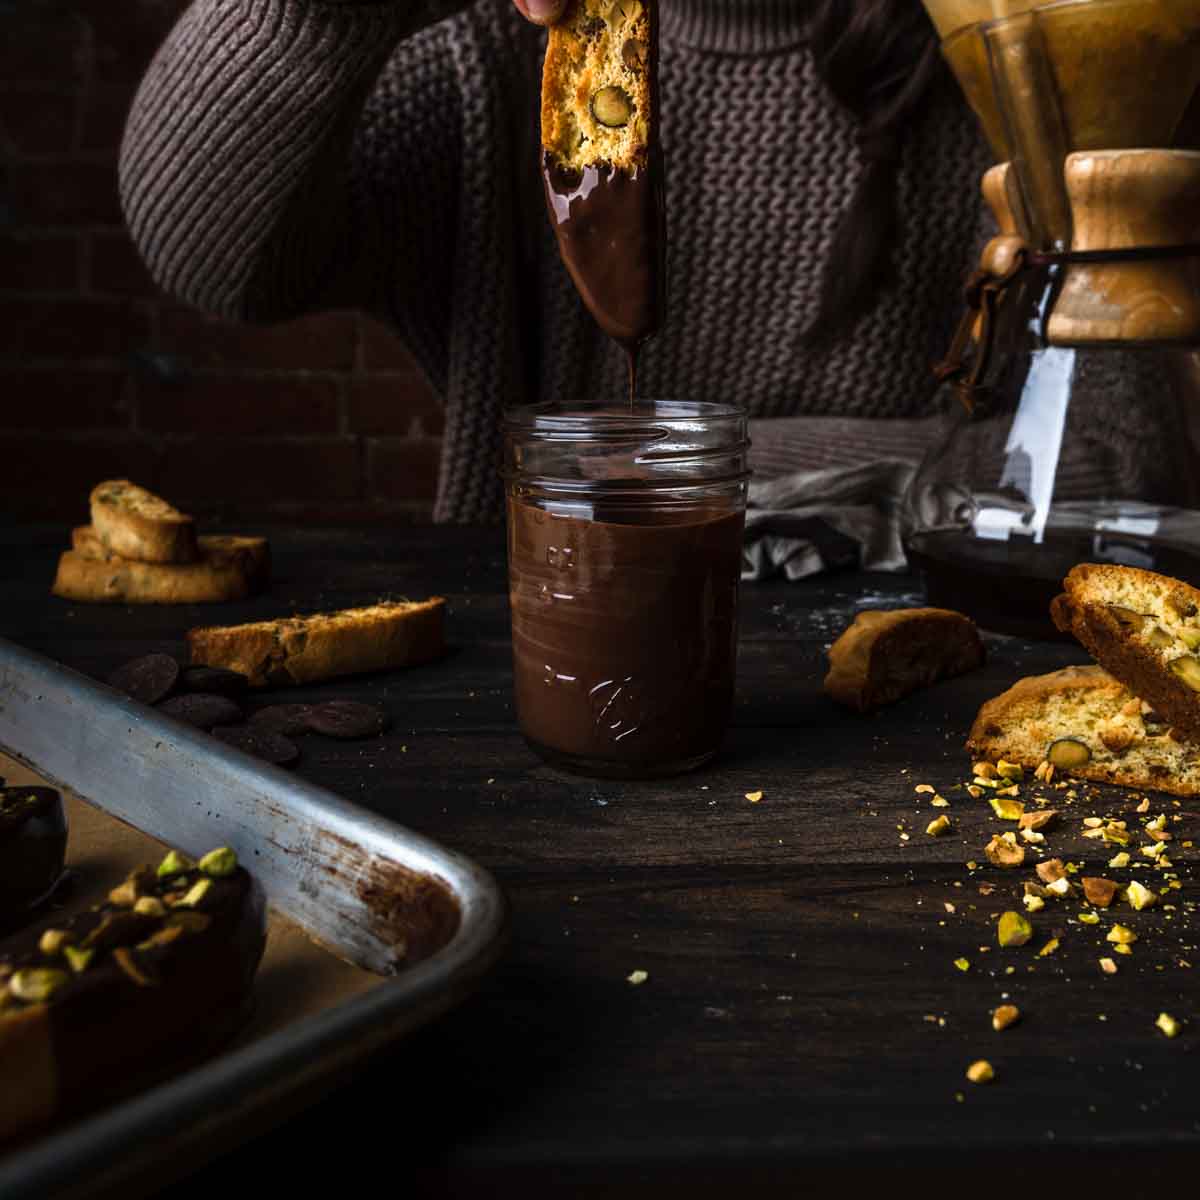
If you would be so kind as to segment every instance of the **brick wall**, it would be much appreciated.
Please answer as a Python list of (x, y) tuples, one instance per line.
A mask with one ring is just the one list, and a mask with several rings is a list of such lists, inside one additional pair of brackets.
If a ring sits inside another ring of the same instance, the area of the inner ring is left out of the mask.
[(436, 482), (442, 407), (401, 345), (383, 328), (357, 313), (333, 312), (263, 329), (216, 322), (157, 293), (122, 227), (116, 184), (117, 149), (128, 103), (154, 50), (184, 5), (183, 0), (0, 0), (0, 496), (0, 517), (71, 519), (84, 515), (89, 487), (102, 478), (126, 475), (205, 517), (233, 522), (278, 516), (347, 521), (427, 518)]

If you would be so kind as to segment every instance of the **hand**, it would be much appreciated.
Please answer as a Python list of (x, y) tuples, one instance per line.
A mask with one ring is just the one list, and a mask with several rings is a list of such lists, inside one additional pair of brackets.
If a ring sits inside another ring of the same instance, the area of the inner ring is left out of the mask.
[(546, 26), (552, 24), (560, 18), (567, 0), (513, 0), (514, 5), (520, 14), (534, 24)]

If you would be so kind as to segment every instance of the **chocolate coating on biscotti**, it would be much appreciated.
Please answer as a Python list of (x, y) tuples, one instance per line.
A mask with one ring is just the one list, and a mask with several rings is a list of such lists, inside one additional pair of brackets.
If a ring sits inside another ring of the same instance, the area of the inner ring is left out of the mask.
[(60, 794), (50, 787), (0, 787), (0, 929), (14, 921), (52, 891), (63, 872), (67, 839), (67, 822)]
[(142, 868), (112, 890), (109, 901), (64, 923), (19, 934), (0, 946), (0, 1060), (22, 1064), (21, 1087), (0, 1089), (0, 1138), (20, 1137), (57, 1118), (95, 1108), (169, 1075), (209, 1053), (245, 1020), (252, 981), (265, 945), (265, 906), (261, 891), (244, 868), (237, 866), (216, 877), (195, 866), (158, 875), (153, 868)]

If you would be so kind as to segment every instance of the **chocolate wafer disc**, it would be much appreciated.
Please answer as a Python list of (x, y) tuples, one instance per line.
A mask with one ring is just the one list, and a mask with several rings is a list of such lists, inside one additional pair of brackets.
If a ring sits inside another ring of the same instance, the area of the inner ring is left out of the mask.
[(110, 686), (145, 704), (156, 704), (170, 694), (177, 684), (181, 670), (175, 659), (166, 654), (154, 653), (129, 661), (116, 669), (109, 675), (107, 681)]
[(314, 706), (306, 703), (284, 703), (267, 706), (257, 710), (250, 715), (249, 720), (253, 726), (289, 737), (302, 735), (310, 732), (311, 728), (309, 719)]
[(243, 715), (241, 709), (234, 701), (223, 695), (199, 693), (186, 693), (171, 697), (158, 706), (162, 712), (202, 729), (208, 730), (219, 725), (228, 725), (240, 723)]
[(180, 691), (191, 693), (212, 693), (224, 696), (236, 696), (246, 691), (248, 684), (247, 677), (239, 672), (219, 667), (196, 666), (182, 669), (178, 685)]
[(356, 739), (378, 735), (386, 729), (389, 723), (387, 714), (377, 706), (350, 700), (330, 700), (312, 706), (307, 725), (314, 732), (330, 737), (341, 739)]
[(277, 765), (287, 765), (297, 760), (300, 753), (298, 746), (286, 737), (264, 728), (248, 724), (220, 726), (212, 730), (212, 735), (225, 743), (261, 759)]

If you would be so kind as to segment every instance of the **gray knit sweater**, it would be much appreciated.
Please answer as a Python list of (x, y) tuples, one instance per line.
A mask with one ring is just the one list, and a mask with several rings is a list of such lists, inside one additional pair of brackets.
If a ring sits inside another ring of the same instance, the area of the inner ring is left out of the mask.
[[(357, 306), (378, 315), (398, 332), (447, 404), (437, 519), (492, 519), (501, 512), (496, 450), (499, 413), (515, 401), (622, 396), (625, 361), (584, 310), (558, 258), (541, 197), (536, 109), (543, 33), (519, 19), (509, 0), (422, 4), (414, 0), (338, 4), (316, 0), (194, 0), (154, 59), (133, 105), (122, 150), (121, 192), (130, 228), (154, 276), (169, 293), (224, 317), (268, 322), (323, 308)], [(853, 125), (817, 80), (805, 41), (804, 4), (779, 0), (662, 0), (661, 134), (668, 170), (669, 302), (667, 327), (645, 350), (641, 391), (649, 396), (744, 402), (752, 416), (917, 418), (932, 412), (931, 362), (943, 351), (979, 226), (978, 178), (989, 160), (972, 120), (948, 92), (929, 106), (907, 140), (899, 190), (906, 232), (895, 256), (901, 283), (844, 343), (820, 354), (803, 347), (801, 334), (816, 310), (821, 264), (861, 167)], [(814, 461), (835, 459), (821, 420), (811, 422)]]

